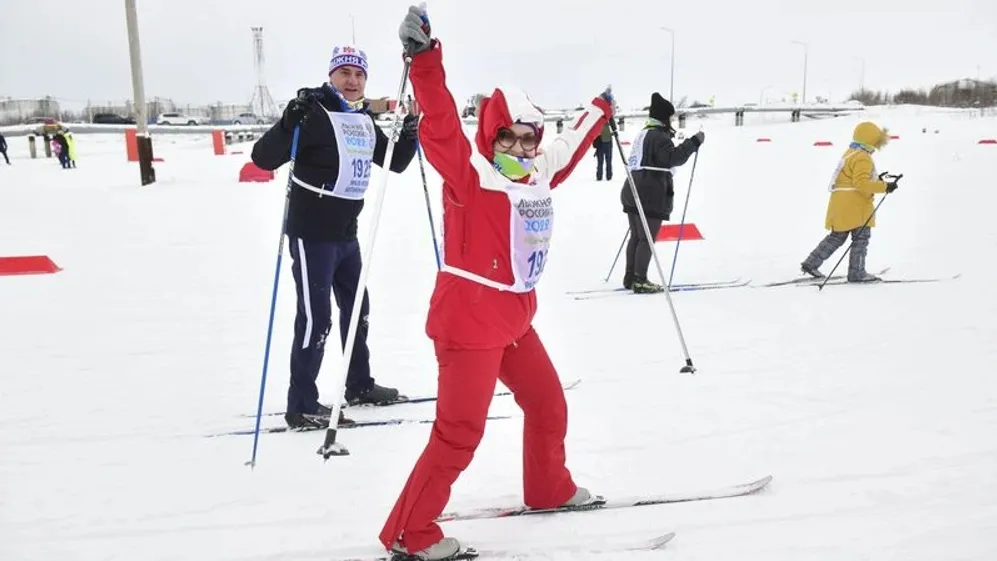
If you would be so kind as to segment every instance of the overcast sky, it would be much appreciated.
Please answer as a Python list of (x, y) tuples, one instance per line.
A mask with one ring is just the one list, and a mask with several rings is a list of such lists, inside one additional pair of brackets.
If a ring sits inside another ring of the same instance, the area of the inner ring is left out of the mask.
[[(598, 3), (578, 0), (436, 0), (427, 2), (434, 33), (443, 42), (449, 84), (459, 104), (478, 91), (490, 91), (497, 84), (513, 83), (525, 89), (540, 106), (569, 106), (590, 98), (610, 82), (624, 107), (646, 104), (655, 89), (669, 97), (670, 36), (660, 26), (676, 30), (675, 97), (705, 100), (713, 94), (718, 105), (759, 101), (764, 88), (771, 99), (802, 90), (804, 49), (792, 41), (809, 43), (808, 97), (823, 96), (838, 102), (860, 86), (864, 58), (866, 88), (893, 90), (967, 77), (997, 76), (997, 0), (838, 0), (834, 1), (790, 0), (616, 0)], [(369, 97), (395, 96), (402, 68), (397, 27), (410, 2), (399, 0), (137, 0), (146, 94), (173, 99), (176, 103), (248, 103), (255, 83), (251, 26), (264, 26), (267, 86), (279, 104), (301, 87), (324, 82), (331, 48), (351, 41), (351, 13), (355, 18), (356, 40), (370, 58)], [(0, 97), (27, 98), (50, 95), (64, 102), (113, 101), (132, 97), (123, 0), (0, 0)]]

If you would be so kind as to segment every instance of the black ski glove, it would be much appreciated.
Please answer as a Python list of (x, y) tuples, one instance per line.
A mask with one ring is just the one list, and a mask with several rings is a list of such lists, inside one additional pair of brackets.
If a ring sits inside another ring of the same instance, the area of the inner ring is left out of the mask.
[(886, 193), (892, 193), (897, 190), (899, 186), (898, 182), (903, 176), (903, 174), (896, 175), (892, 175), (887, 172), (884, 172), (878, 175), (880, 181), (885, 181), (887, 185), (886, 188)]
[(318, 102), (319, 94), (308, 88), (303, 88), (298, 91), (297, 97), (289, 102), (284, 111), (282, 118), (282, 125), (285, 130), (293, 130), (294, 127), (305, 122), (309, 113), (313, 110)]
[(705, 134), (703, 131), (699, 131), (694, 135), (690, 138), (695, 140), (696, 144), (697, 144), (697, 148), (702, 145), (705, 141)]
[(419, 118), (417, 115), (409, 114), (404, 117), (401, 129), (400, 138), (403, 138), (411, 140), (416, 140), (417, 138), (419, 122)]

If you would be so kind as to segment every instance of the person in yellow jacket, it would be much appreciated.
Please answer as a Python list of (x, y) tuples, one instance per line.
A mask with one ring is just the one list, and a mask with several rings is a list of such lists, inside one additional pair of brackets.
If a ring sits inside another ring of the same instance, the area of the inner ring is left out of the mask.
[(64, 136), (67, 142), (68, 150), (68, 161), (72, 168), (76, 168), (76, 145), (75, 140), (71, 132), (67, 128), (64, 133)]
[(877, 176), (872, 154), (886, 145), (889, 139), (887, 131), (871, 122), (862, 122), (855, 127), (852, 141), (833, 174), (829, 189), (831, 193), (827, 209), (825, 226), (830, 232), (816, 247), (801, 264), (801, 271), (816, 278), (825, 278), (818, 268), (851, 236), (852, 240), (847, 278), (849, 282), (873, 282), (881, 280), (865, 270), (865, 262), (872, 229), (875, 225), (873, 200), (876, 193), (891, 193), (898, 188), (897, 178), (889, 178), (885, 172)]

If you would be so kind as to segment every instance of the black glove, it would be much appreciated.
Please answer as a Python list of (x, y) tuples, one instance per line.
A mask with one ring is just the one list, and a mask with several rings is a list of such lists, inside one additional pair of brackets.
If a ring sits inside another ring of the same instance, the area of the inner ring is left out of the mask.
[(420, 6), (410, 6), (408, 11), (399, 28), (399, 36), (406, 53), (410, 56), (429, 50), (432, 46), (431, 33), (431, 28), (424, 4)]
[(304, 123), (309, 113), (314, 110), (318, 102), (320, 95), (313, 90), (308, 88), (303, 88), (298, 91), (297, 97), (289, 102), (284, 111), (282, 118), (282, 126), (287, 130), (291, 130), (298, 125)]
[(897, 175), (892, 175), (887, 172), (879, 174), (879, 179), (886, 182), (886, 193), (893, 193), (899, 187), (898, 182), (903, 176), (903, 174)]
[(697, 144), (697, 148), (702, 145), (705, 141), (705, 134), (703, 131), (699, 131), (694, 135), (689, 138), (694, 139)]
[(417, 115), (409, 114), (404, 117), (401, 129), (400, 138), (412, 140), (416, 140), (417, 138), (419, 122), (419, 118)]

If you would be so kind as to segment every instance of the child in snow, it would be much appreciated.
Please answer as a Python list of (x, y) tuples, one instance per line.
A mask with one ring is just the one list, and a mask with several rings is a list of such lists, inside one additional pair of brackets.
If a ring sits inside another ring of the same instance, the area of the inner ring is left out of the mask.
[(896, 180), (884, 181), (885, 172), (877, 176), (871, 154), (887, 145), (889, 138), (888, 132), (871, 122), (862, 122), (854, 129), (853, 140), (834, 172), (829, 189), (831, 193), (827, 209), (825, 227), (831, 231), (817, 246), (801, 264), (802, 271), (816, 278), (824, 278), (818, 267), (843, 245), (850, 233), (852, 240), (847, 278), (849, 282), (874, 282), (881, 279), (866, 272), (865, 261), (872, 228), (875, 224), (873, 199), (876, 193), (891, 193), (899, 187)]

